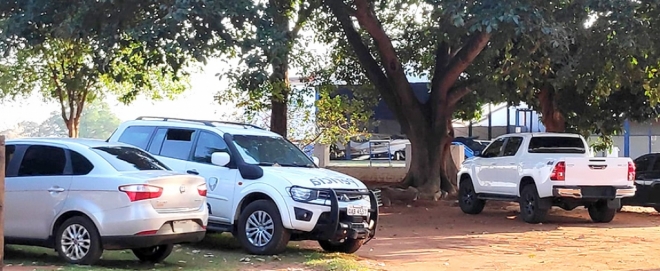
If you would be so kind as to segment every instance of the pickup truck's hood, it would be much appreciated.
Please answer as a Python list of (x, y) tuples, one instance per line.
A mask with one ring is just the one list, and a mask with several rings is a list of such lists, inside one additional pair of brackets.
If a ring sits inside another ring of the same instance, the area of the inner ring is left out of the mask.
[(282, 178), (288, 181), (293, 185), (311, 188), (326, 188), (349, 189), (366, 189), (367, 187), (360, 181), (350, 176), (341, 173), (326, 169), (320, 168), (283, 167), (282, 167), (262, 167), (264, 172), (264, 177), (268, 178), (274, 176)]

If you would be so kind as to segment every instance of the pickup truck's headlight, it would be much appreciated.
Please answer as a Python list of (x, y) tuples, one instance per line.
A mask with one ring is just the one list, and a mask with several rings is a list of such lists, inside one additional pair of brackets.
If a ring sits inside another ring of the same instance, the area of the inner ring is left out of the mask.
[(291, 187), (289, 191), (292, 198), (296, 201), (311, 201), (317, 199), (318, 195), (318, 191), (317, 190), (299, 187)]

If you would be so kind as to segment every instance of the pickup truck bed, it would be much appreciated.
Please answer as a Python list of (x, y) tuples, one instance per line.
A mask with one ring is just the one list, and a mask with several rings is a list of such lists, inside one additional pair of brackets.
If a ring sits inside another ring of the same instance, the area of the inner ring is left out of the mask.
[(464, 213), (477, 214), (482, 211), (486, 200), (500, 200), (519, 201), (522, 219), (529, 223), (538, 223), (543, 221), (548, 210), (555, 205), (568, 211), (580, 206), (588, 207), (590, 216), (594, 222), (608, 222), (612, 220), (623, 197), (632, 197), (635, 193), (635, 166), (630, 158), (618, 157), (591, 157), (587, 143), (581, 136), (573, 134), (545, 133), (531, 133), (527, 134), (508, 134), (497, 138), (479, 155), (464, 162), (458, 172), (459, 188), (459, 204)]

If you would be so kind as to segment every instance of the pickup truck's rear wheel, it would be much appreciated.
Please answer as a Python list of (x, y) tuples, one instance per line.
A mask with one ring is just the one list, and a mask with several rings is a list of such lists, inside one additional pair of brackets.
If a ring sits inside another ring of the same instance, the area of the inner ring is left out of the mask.
[(658, 212), (660, 212), (660, 207), (654, 207), (654, 209)]
[(589, 214), (593, 222), (600, 223), (607, 223), (612, 221), (617, 211), (617, 208), (612, 208), (608, 207), (607, 201), (600, 200), (595, 203), (590, 205), (588, 209)]
[(269, 200), (256, 200), (248, 205), (241, 213), (238, 222), (237, 237), (243, 248), (252, 254), (261, 255), (272, 255), (282, 253), (286, 248), (291, 236), (291, 232), (283, 226), (280, 214), (276, 204)]
[(522, 189), (519, 201), (520, 209), (520, 213), (521, 217), (525, 222), (535, 224), (543, 222), (549, 210), (541, 208), (541, 204), (540, 203), (541, 199), (534, 184), (528, 184)]
[(350, 254), (354, 253), (360, 249), (363, 244), (365, 239), (354, 239), (348, 238), (341, 241), (319, 240), (319, 244), (324, 251), (329, 252), (337, 252)]
[(466, 178), (461, 181), (459, 189), (459, 205), (462, 211), (467, 214), (478, 214), (482, 212), (484, 208), (485, 204), (485, 200), (478, 198), (473, 186), (471, 178)]

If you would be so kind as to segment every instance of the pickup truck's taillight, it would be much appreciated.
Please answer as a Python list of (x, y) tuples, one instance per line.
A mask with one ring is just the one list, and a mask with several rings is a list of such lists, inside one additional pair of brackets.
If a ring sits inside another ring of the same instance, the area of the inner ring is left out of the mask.
[(634, 181), (636, 176), (636, 167), (634, 163), (634, 162), (629, 161), (628, 164), (628, 181)]
[(550, 175), (550, 179), (553, 181), (564, 181), (565, 179), (566, 166), (564, 161), (559, 161), (554, 167)]

